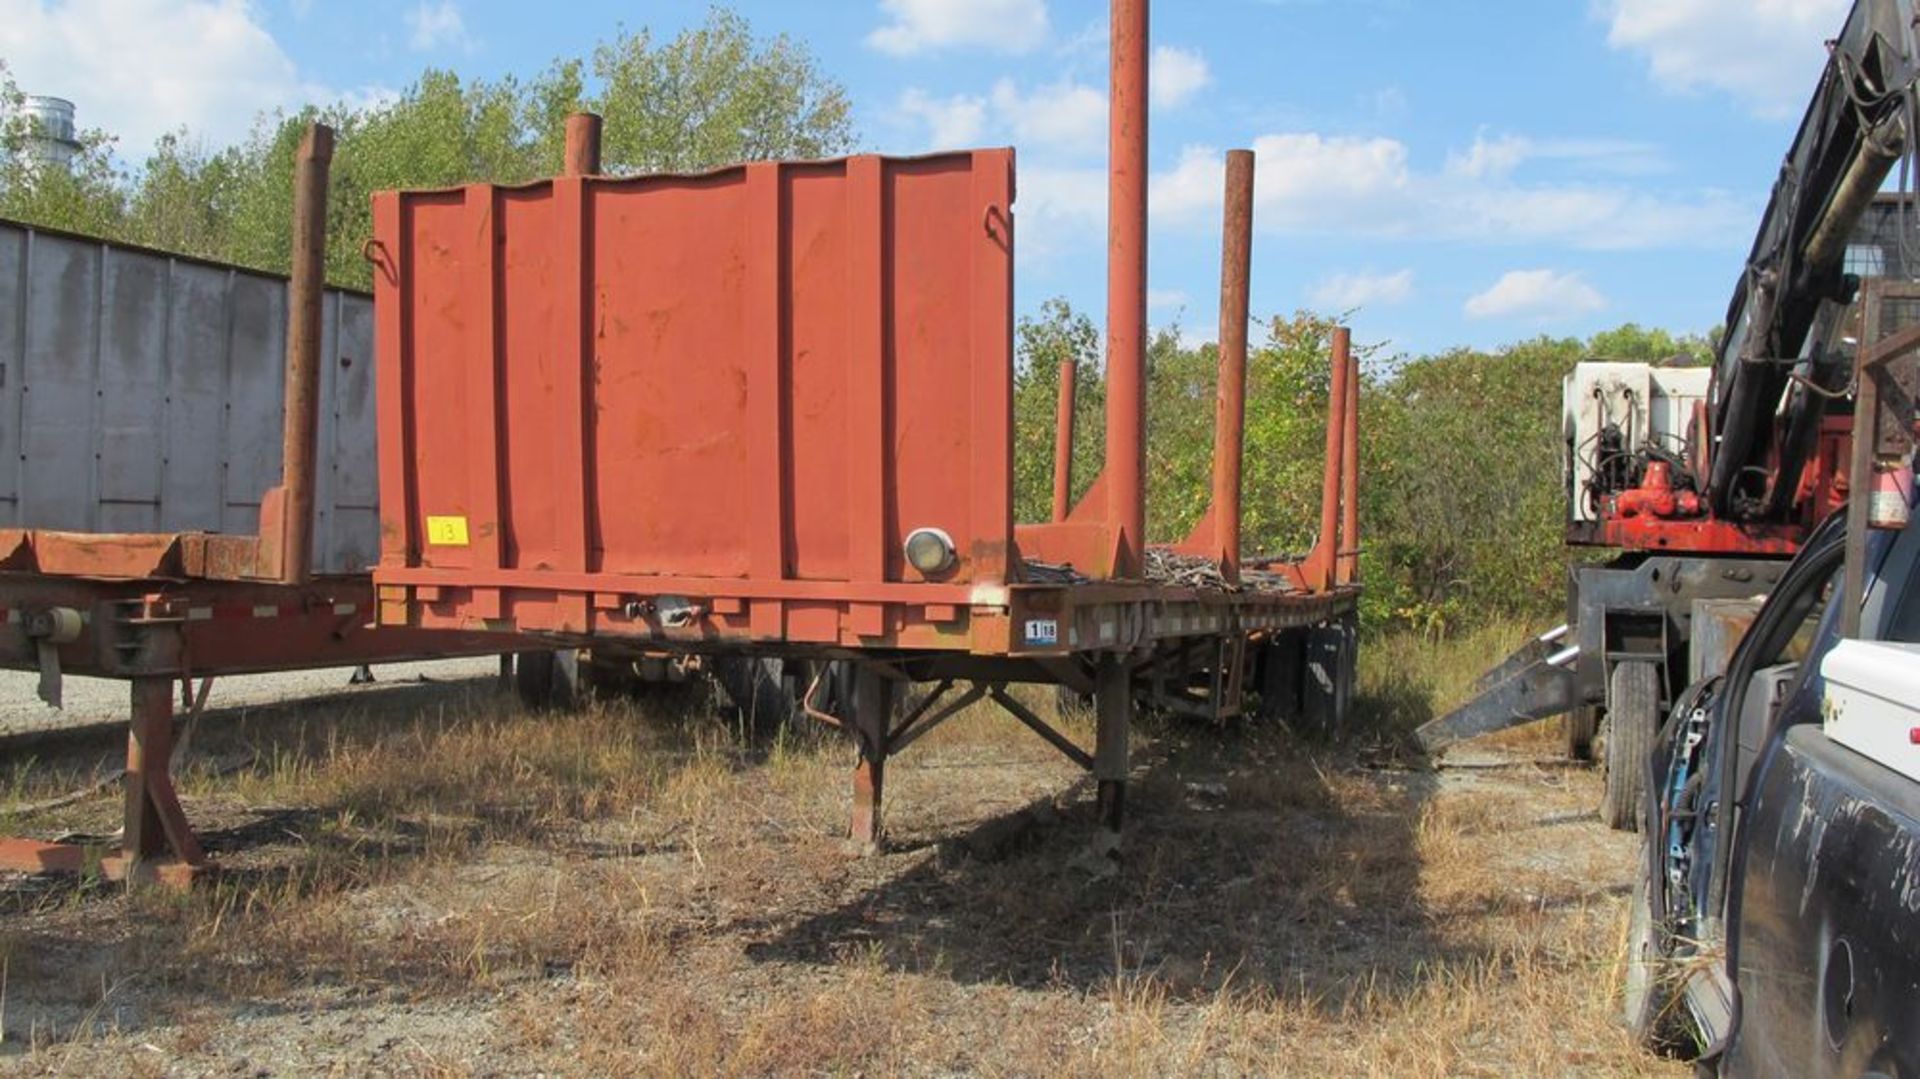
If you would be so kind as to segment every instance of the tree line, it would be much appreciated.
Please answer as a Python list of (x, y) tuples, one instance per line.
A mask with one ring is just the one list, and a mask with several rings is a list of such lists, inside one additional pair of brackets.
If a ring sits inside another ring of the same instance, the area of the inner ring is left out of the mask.
[[(1501, 617), (1545, 616), (1564, 600), (1564, 575), (1570, 556), (1562, 542), (1566, 510), (1562, 465), (1561, 396), (1563, 379), (1582, 358), (1670, 363), (1704, 363), (1709, 341), (1629, 324), (1584, 339), (1541, 336), (1489, 351), (1461, 348), (1414, 358), (1362, 343), (1360, 419), (1362, 617), (1367, 626), (1442, 634)], [(1334, 316), (1306, 311), (1269, 319), (1248, 351), (1242, 541), (1247, 553), (1290, 557), (1308, 551), (1317, 539)], [(1077, 365), (1073, 497), (1081, 497), (1102, 468), (1104, 407), (1100, 334), (1091, 318), (1056, 299), (1018, 324), (1015, 380), (1016, 516), (1021, 521), (1047, 520), (1051, 508), (1056, 405), (1060, 373), (1069, 362)], [(1209, 505), (1217, 358), (1216, 345), (1183, 346), (1178, 329), (1163, 329), (1152, 337), (1147, 355), (1148, 530), (1151, 543), (1184, 540)]]
[[(361, 108), (339, 104), (262, 118), (238, 145), (212, 149), (183, 130), (162, 137), (137, 167), (128, 167), (109, 132), (85, 131), (70, 170), (35, 169), (22, 150), (30, 134), (18, 110), (20, 91), (0, 66), (0, 217), (281, 273), (289, 262), (293, 156), (306, 123), (323, 120), (338, 133), (330, 193), (328, 275), (335, 284), (367, 288), (371, 274), (360, 253), (371, 232), (369, 196), (374, 190), (527, 181), (559, 172), (566, 115), (587, 108), (606, 117), (602, 165), (613, 174), (695, 170), (744, 160), (830, 156), (851, 151), (856, 141), (848, 95), (800, 42), (756, 36), (744, 18), (718, 8), (701, 24), (665, 41), (624, 29), (583, 56), (558, 59), (532, 79), (464, 80), (451, 71), (428, 70), (392, 100)], [(1445, 632), (1497, 616), (1543, 613), (1563, 596), (1560, 381), (1582, 357), (1697, 363), (1708, 342), (1628, 325), (1588, 339), (1538, 337), (1492, 351), (1456, 349), (1417, 358), (1363, 348), (1361, 419), (1363, 616), (1369, 627)], [(1249, 551), (1277, 555), (1305, 552), (1316, 539), (1333, 315), (1304, 312), (1270, 319), (1249, 357), (1243, 534)], [(1055, 401), (1061, 369), (1077, 365), (1076, 499), (1101, 469), (1104, 404), (1100, 332), (1089, 316), (1056, 299), (1020, 321), (1015, 375), (1015, 508), (1019, 521), (1045, 521), (1051, 509)], [(1191, 348), (1170, 328), (1152, 338), (1148, 356), (1149, 539), (1183, 539), (1208, 505), (1217, 350), (1211, 344)]]
[(112, 134), (97, 129), (80, 132), (80, 148), (69, 170), (38, 169), (22, 150), (31, 135), (20, 109), (21, 91), (0, 63), (0, 216), (281, 273), (291, 260), (292, 162), (307, 123), (324, 121), (337, 132), (329, 199), (328, 278), (336, 284), (367, 288), (372, 275), (360, 252), (371, 235), (370, 193), (383, 189), (451, 186), (477, 181), (520, 183), (560, 172), (566, 116), (584, 108), (604, 116), (603, 169), (612, 174), (697, 170), (745, 160), (836, 155), (854, 146), (850, 101), (842, 85), (821, 72), (809, 49), (785, 36), (758, 38), (740, 15), (716, 8), (703, 23), (662, 42), (646, 31), (620, 31), (583, 56), (559, 58), (531, 79), (463, 80), (452, 71), (429, 69), (391, 101), (361, 107), (340, 103), (261, 118), (239, 145), (212, 149), (183, 129), (163, 136), (137, 167), (128, 168)]

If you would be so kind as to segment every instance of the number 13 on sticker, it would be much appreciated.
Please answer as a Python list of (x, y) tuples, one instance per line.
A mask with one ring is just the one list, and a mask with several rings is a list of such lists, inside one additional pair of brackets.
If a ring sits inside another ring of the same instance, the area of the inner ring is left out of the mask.
[(469, 543), (467, 519), (463, 516), (427, 516), (427, 543), (436, 546), (467, 546)]

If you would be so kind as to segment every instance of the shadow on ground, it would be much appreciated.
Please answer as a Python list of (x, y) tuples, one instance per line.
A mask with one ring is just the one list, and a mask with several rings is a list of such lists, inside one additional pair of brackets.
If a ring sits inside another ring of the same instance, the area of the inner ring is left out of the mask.
[[(771, 963), (833, 963), (853, 953), (880, 954), (893, 969), (1029, 988), (1099, 989), (1122, 979), (1150, 977), (1176, 994), (1211, 994), (1226, 986), (1339, 1005), (1364, 979), (1374, 993), (1410, 985), (1436, 964), (1458, 958), (1436, 933), (1419, 897), (1421, 809), (1437, 788), (1433, 772), (1419, 767), (1363, 768), (1354, 745), (1308, 747), (1279, 729), (1211, 731), (1174, 726), (1153, 741), (1131, 784), (1123, 869), (1103, 876), (1088, 849), (1094, 830), (1090, 791), (1083, 788), (986, 822), (939, 844), (916, 868), (878, 885), (836, 909), (773, 930), (749, 955)], [(1364, 755), (1377, 757), (1380, 746), (1368, 727)]]

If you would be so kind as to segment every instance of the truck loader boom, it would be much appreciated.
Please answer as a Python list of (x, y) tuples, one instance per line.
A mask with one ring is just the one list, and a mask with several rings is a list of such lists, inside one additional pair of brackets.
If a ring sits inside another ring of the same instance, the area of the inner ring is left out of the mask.
[[(1881, 192), (1896, 167), (1914, 152), (1920, 113), (1916, 92), (1916, 0), (1856, 0), (1842, 27), (1782, 166), (1727, 310), (1724, 332), (1707, 369), (1583, 361), (1565, 382), (1564, 403), (1569, 545), (1614, 549), (1611, 561), (1572, 566), (1567, 625), (1521, 651), (1483, 679), (1476, 698), (1416, 732), (1430, 753), (1462, 739), (1552, 716), (1567, 714), (1569, 754), (1590, 756), (1603, 719), (1607, 793), (1601, 812), (1615, 827), (1632, 828), (1641, 804), (1645, 750), (1681, 689), (1704, 674), (1717, 673), (1752, 612), (1820, 522), (1847, 501), (1852, 426), (1850, 385), (1858, 342), (1882, 336), (1920, 313), (1920, 304), (1895, 309), (1855, 303), (1862, 277), (1914, 272), (1908, 244), (1920, 249), (1911, 195)], [(1849, 265), (1854, 251), (1872, 253), (1871, 265)]]
[(1843, 271), (1849, 236), (1898, 162), (1910, 152), (1914, 122), (1915, 36), (1913, 0), (1858, 0), (1837, 38), (1828, 43), (1829, 60), (1782, 167), (1726, 315), (1724, 336), (1715, 358), (1707, 416), (1711, 438), (1706, 493), (1709, 510), (1718, 517), (1744, 521), (1777, 521), (1789, 513), (1828, 398), (1846, 385), (1851, 356), (1833, 333), (1854, 297), (1859, 282)]

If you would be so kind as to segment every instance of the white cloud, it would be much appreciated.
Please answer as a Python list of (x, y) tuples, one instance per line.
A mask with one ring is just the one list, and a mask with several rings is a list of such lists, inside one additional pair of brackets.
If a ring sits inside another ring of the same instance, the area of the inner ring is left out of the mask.
[(1606, 299), (1576, 273), (1540, 269), (1509, 271), (1488, 289), (1469, 298), (1463, 309), (1469, 318), (1519, 318), (1539, 322), (1563, 320), (1597, 312), (1606, 306)]
[(1212, 80), (1207, 61), (1199, 50), (1160, 45), (1152, 49), (1148, 82), (1153, 106), (1169, 109), (1183, 105)]
[(1645, 59), (1655, 82), (1674, 91), (1716, 90), (1731, 95), (1760, 116), (1782, 118), (1795, 114), (1811, 94), (1825, 59), (1824, 42), (1838, 35), (1851, 0), (1747, 0), (1733, 5), (1721, 0), (1594, 0), (1594, 10), (1607, 24), (1607, 42), (1613, 48), (1635, 52)]
[(1482, 130), (1467, 150), (1450, 153), (1445, 169), (1451, 174), (1472, 179), (1505, 178), (1529, 162), (1570, 163), (1589, 173), (1597, 172), (1618, 175), (1649, 175), (1666, 171), (1668, 165), (1655, 145), (1631, 140), (1583, 138), (1539, 139), (1511, 134), (1490, 136)]
[(1188, 295), (1184, 290), (1176, 289), (1155, 289), (1149, 288), (1147, 292), (1147, 304), (1150, 309), (1175, 308), (1181, 308), (1189, 305), (1190, 299)]
[(1344, 311), (1371, 306), (1385, 306), (1405, 301), (1412, 295), (1414, 274), (1411, 268), (1388, 274), (1356, 273), (1337, 273), (1320, 282), (1309, 293), (1311, 301), (1318, 306), (1334, 311)]
[[(1452, 165), (1428, 172), (1412, 166), (1408, 147), (1397, 139), (1306, 133), (1263, 135), (1252, 143), (1256, 154), (1255, 223), (1261, 230), (1403, 239), (1409, 238), (1487, 243), (1554, 243), (1592, 249), (1634, 249), (1725, 244), (1746, 234), (1756, 208), (1725, 192), (1650, 192), (1620, 182), (1522, 180), (1512, 175), (1524, 156), (1511, 149), (1483, 150), (1476, 165), (1471, 150), (1454, 156)], [(1215, 228), (1221, 194), (1222, 155), (1210, 147), (1188, 147), (1173, 169), (1153, 177), (1153, 212), (1170, 221)]]
[(1021, 257), (1048, 257), (1059, 253), (1101, 248), (1106, 224), (1107, 175), (1102, 167), (1053, 167), (1042, 165), (1021, 165), (1016, 206), (1016, 242)]
[(944, 149), (977, 145), (986, 129), (987, 105), (984, 99), (968, 95), (957, 95), (946, 98), (935, 98), (918, 88), (910, 88), (902, 94), (897, 109), (909, 121), (926, 127), (931, 146)]
[(890, 21), (871, 32), (865, 39), (870, 48), (901, 57), (947, 47), (982, 47), (1002, 52), (1019, 53), (1031, 50), (1048, 37), (1049, 25), (1046, 0), (880, 0), (880, 7)]
[(465, 27), (463, 18), (454, 0), (439, 0), (435, 3), (421, 0), (405, 19), (410, 31), (409, 45), (415, 51), (424, 52), (446, 47), (455, 47), (470, 51), (474, 44)]
[(1107, 117), (1107, 96), (1103, 91), (1068, 79), (1024, 91), (1011, 78), (1003, 78), (995, 84), (990, 97), (1000, 121), (1022, 143), (1030, 143), (1051, 152), (1092, 151), (1104, 145)]
[(262, 25), (253, 4), (235, 0), (0, 0), (0, 52), (23, 91), (63, 96), (76, 102), (80, 126), (101, 128), (120, 136), (119, 153), (130, 160), (141, 160), (158, 136), (184, 126), (216, 147), (243, 137), (258, 113), (343, 97), (339, 92), (304, 79), (289, 56)]
[(1359, 96), (1359, 104), (1367, 111), (1382, 118), (1393, 119), (1402, 117), (1409, 111), (1410, 103), (1404, 91), (1398, 85), (1388, 85)]
[(1104, 91), (1067, 79), (1027, 89), (1011, 78), (1001, 78), (985, 97), (963, 94), (938, 98), (918, 88), (907, 89), (898, 100), (894, 119), (907, 127), (923, 131), (925, 148), (944, 149), (978, 143), (983, 139), (1007, 140), (1057, 161), (1095, 155), (1105, 146), (1107, 101)]
[[(1255, 223), (1263, 229), (1317, 227), (1333, 218), (1358, 219), (1386, 208), (1386, 204), (1402, 198), (1413, 185), (1404, 144), (1392, 139), (1306, 134), (1265, 135), (1255, 140)], [(1222, 193), (1222, 155), (1209, 147), (1187, 147), (1174, 168), (1153, 178), (1149, 192), (1154, 210), (1173, 218), (1189, 217), (1209, 221), (1217, 215)]]

